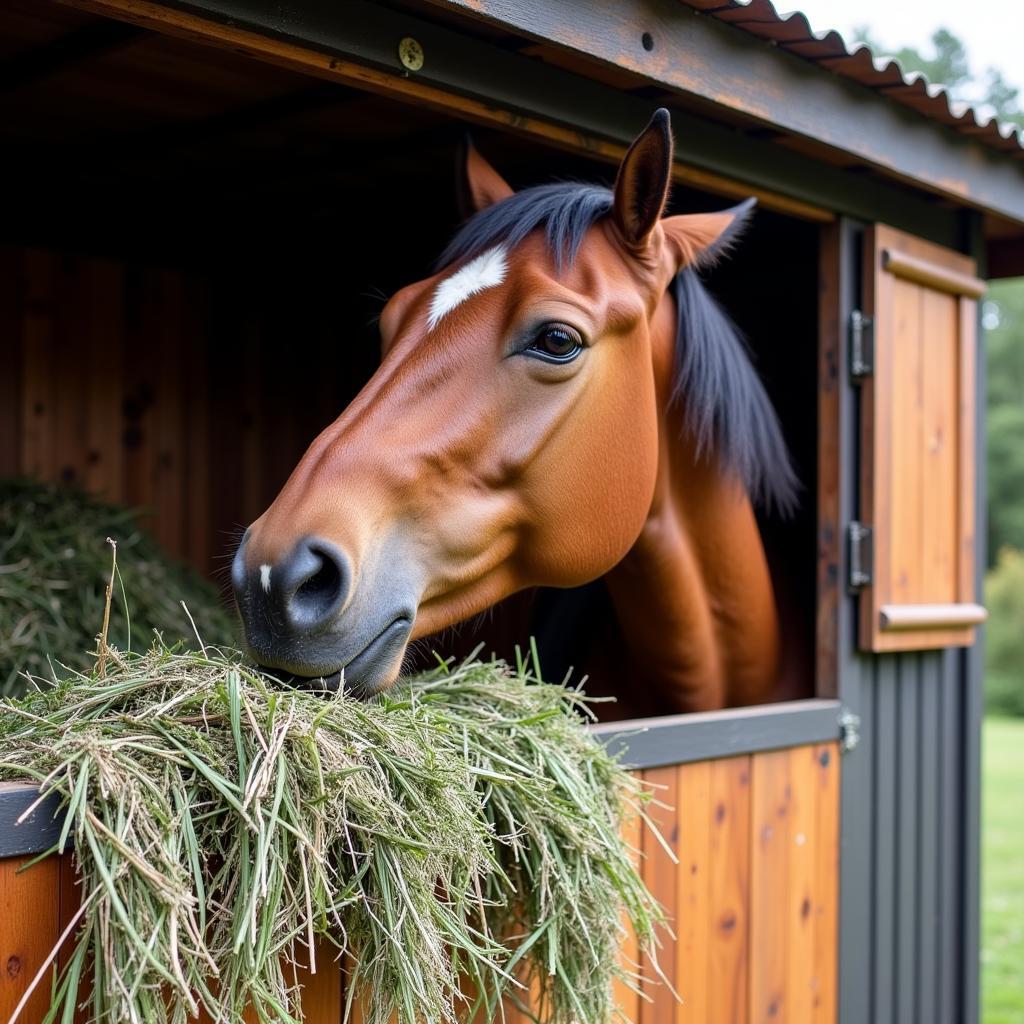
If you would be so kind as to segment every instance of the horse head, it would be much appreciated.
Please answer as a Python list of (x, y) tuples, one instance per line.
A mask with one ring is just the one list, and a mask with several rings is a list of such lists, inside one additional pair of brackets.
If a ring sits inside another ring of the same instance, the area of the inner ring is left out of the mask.
[(384, 689), (398, 677), (408, 643), (464, 620), (522, 589), (535, 586), (572, 587), (605, 575), (632, 548), (650, 515), (665, 443), (658, 413), (671, 398), (660, 382), (672, 379), (673, 344), (677, 326), (668, 287), (679, 273), (719, 251), (747, 210), (663, 217), (673, 161), (669, 115), (662, 109), (628, 149), (612, 189), (570, 183), (541, 186), (515, 193), (471, 146), (465, 154), (465, 192), (474, 211), (441, 258), (436, 273), (395, 293), (380, 317), (383, 356), (379, 368), (348, 408), (315, 439), (270, 507), (249, 528), (234, 559), (233, 582), (250, 652), (262, 664), (305, 677), (344, 678), (346, 688), (363, 695)]

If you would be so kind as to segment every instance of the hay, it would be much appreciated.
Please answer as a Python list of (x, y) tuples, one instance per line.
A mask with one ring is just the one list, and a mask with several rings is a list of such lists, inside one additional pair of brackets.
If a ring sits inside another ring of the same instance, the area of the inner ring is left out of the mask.
[(501, 1020), (500, 998), (529, 998), (542, 1022), (600, 1024), (614, 1019), (611, 984), (618, 972), (625, 920), (650, 952), (659, 915), (620, 836), (623, 816), (641, 810), (646, 793), (585, 730), (586, 702), (574, 689), (540, 683), (534, 665), (470, 662), (441, 666), (368, 703), (340, 695), (283, 690), (228, 651), (183, 652), (158, 646), (145, 655), (108, 654), (106, 677), (76, 674), (0, 706), (0, 776), (37, 779), (43, 793), (57, 793), (66, 810), (65, 833), (75, 841), (85, 900), (79, 935), (58, 983), (48, 1021), (70, 1021), (78, 983), (87, 975), (89, 1020), (184, 1023), (201, 1006), (217, 1021), (239, 1022), (248, 1003), (262, 1022), (300, 1020), (295, 965), (307, 964), (312, 938), (323, 935), (353, 968), (368, 1024), (384, 1024), (394, 1012), (401, 1023)]
[(111, 555), (105, 537), (116, 539), (123, 585), (132, 596), (130, 622), (122, 602), (114, 602), (110, 626), (111, 643), (123, 650), (148, 648), (158, 627), (170, 644), (180, 639), (193, 643), (194, 632), (180, 602), (185, 601), (202, 636), (209, 642), (230, 644), (236, 641), (235, 617), (223, 607), (215, 587), (169, 558), (156, 541), (137, 525), (137, 513), (102, 503), (73, 488), (24, 480), (0, 480), (0, 696), (23, 690), (19, 673), (50, 677), (49, 659), (84, 671), (90, 665), (104, 605), (104, 591), (110, 571)]

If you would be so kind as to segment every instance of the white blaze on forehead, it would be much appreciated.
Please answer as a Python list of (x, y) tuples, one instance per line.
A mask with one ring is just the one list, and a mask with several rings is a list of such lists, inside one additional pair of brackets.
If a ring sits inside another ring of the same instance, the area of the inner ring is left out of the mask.
[(473, 295), (500, 284), (504, 279), (507, 270), (506, 247), (498, 245), (476, 257), (451, 276), (439, 283), (431, 301), (428, 319), (428, 329), (433, 329), (446, 314)]
[(260, 565), (260, 577), (262, 588), (264, 592), (269, 592), (271, 585), (271, 566), (267, 564)]

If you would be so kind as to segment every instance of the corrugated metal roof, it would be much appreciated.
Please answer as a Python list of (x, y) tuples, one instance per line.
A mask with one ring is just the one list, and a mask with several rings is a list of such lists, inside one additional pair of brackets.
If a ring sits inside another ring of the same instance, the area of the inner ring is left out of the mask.
[(681, 0), (696, 11), (742, 29), (779, 47), (883, 94), (891, 99), (986, 145), (1024, 160), (1024, 134), (1013, 125), (1001, 124), (994, 118), (982, 118), (971, 105), (956, 102), (942, 85), (930, 85), (921, 74), (904, 72), (898, 62), (888, 58), (875, 58), (867, 46), (859, 46), (851, 52), (840, 33), (834, 30), (818, 33), (813, 31), (806, 16), (800, 12), (781, 15), (770, 0)]

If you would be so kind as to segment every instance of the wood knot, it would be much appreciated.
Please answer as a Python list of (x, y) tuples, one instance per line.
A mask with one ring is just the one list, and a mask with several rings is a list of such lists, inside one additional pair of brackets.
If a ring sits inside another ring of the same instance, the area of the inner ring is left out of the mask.
[(726, 807), (723, 802), (719, 802), (715, 808), (715, 820), (717, 824), (723, 822), (726, 816)]
[(827, 767), (830, 762), (830, 752), (827, 750), (821, 752), (819, 759), (819, 762), (822, 767)]
[(801, 903), (800, 912), (801, 918), (805, 919), (809, 916), (811, 908), (811, 904), (809, 899), (805, 897)]
[(21, 973), (21, 961), (19, 957), (15, 955), (13, 955), (8, 958), (6, 965), (6, 970), (9, 978), (14, 979)]
[(768, 1017), (775, 1017), (778, 1015), (781, 1008), (781, 999), (778, 996), (769, 1003), (768, 1010)]
[(736, 916), (732, 911), (727, 911), (721, 918), (719, 922), (719, 927), (722, 932), (727, 933), (731, 932), (736, 927), (737, 921)]

